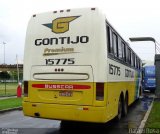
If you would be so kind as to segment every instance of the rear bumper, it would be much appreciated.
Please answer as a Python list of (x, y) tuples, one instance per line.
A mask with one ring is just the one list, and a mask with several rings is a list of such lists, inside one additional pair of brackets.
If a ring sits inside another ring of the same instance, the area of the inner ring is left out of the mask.
[[(85, 106), (69, 105), (52, 104), (36, 103), (24, 102), (23, 100), (23, 111), (24, 115), (28, 116), (37, 117), (36, 115), (39, 115), (40, 118), (46, 118), (50, 119), (65, 120), (80, 121), (89, 122), (93, 122), (102, 123), (107, 122), (106, 117), (105, 119), (106, 108), (104, 107)], [(86, 109), (83, 109), (84, 108)]]
[(147, 90), (155, 90), (156, 88), (156, 86), (154, 85), (150, 86), (146, 86), (142, 89)]

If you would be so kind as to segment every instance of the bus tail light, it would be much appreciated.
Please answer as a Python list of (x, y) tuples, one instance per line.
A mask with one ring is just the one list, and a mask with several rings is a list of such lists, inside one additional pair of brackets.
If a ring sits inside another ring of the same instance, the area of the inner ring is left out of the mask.
[(28, 81), (24, 81), (24, 97), (28, 97)]
[(104, 83), (96, 83), (96, 100), (98, 100), (103, 101), (104, 99)]

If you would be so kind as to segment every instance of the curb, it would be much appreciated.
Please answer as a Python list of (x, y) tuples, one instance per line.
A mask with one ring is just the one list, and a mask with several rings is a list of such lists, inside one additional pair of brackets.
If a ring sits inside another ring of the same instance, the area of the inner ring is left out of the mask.
[[(143, 119), (140, 124), (139, 128), (136, 130), (143, 130), (143, 129), (145, 126), (145, 124), (148, 118), (151, 111), (153, 105), (154, 99), (153, 100), (146, 113)], [(143, 131), (139, 131), (135, 134), (142, 134)]]
[(4, 97), (0, 97), (0, 101), (1, 100), (12, 98), (17, 98), (17, 96), (6, 96)]
[(12, 108), (1, 110), (0, 109), (0, 113), (10, 112), (11, 111), (18, 110), (22, 110), (22, 107), (14, 107), (16, 108)]

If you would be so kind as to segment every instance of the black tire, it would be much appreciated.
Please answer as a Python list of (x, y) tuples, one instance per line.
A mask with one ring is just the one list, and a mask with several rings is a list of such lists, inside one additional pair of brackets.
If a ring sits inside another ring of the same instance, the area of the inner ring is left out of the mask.
[(118, 121), (121, 119), (122, 115), (122, 100), (120, 96), (118, 104), (118, 114), (116, 118), (117, 122)]
[(62, 120), (60, 126), (61, 130), (69, 130), (67, 129), (71, 128), (72, 123), (73, 122), (69, 121)]
[(128, 112), (128, 95), (126, 95), (123, 105), (123, 110), (122, 108), (123, 111), (122, 112), (123, 116), (126, 116)]

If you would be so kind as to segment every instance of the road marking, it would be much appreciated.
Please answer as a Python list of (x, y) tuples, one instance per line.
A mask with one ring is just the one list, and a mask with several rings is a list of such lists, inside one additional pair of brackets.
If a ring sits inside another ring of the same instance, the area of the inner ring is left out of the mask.
[[(142, 121), (141, 122), (140, 126), (139, 126), (138, 130), (143, 130), (143, 129), (145, 126), (145, 124), (148, 118), (151, 111), (153, 105), (154, 99), (153, 100), (146, 113)], [(143, 131), (137, 131), (137, 133), (135, 134), (142, 134)]]

